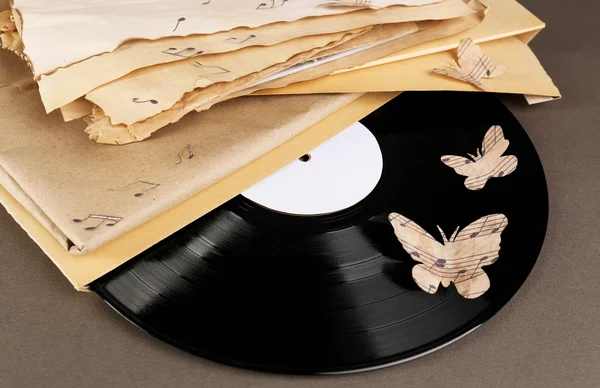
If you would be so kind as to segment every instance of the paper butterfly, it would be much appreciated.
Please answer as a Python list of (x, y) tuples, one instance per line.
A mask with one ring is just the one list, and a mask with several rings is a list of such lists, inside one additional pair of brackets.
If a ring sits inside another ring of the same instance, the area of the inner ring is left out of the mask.
[(474, 299), (484, 294), (490, 288), (490, 279), (481, 267), (495, 263), (498, 259), (502, 232), (508, 224), (507, 218), (502, 214), (495, 214), (480, 218), (466, 227), (458, 234), (458, 227), (448, 240), (442, 230), (438, 225), (444, 244), (440, 243), (419, 226), (409, 219), (397, 213), (391, 213), (388, 218), (393, 227), (395, 234), (405, 250), (416, 261), (422, 263), (413, 267), (412, 274), (414, 280), (420, 288), (431, 294), (437, 291), (440, 283), (447, 288), (453, 281), (459, 294), (468, 299)]
[(500, 76), (505, 72), (506, 68), (501, 65), (494, 65), (490, 59), (481, 49), (478, 45), (473, 42), (471, 37), (461, 41), (458, 50), (458, 66), (455, 62), (449, 69), (434, 68), (433, 72), (444, 75), (463, 81), (470, 83), (485, 91), (489, 90), (481, 81), (485, 78), (492, 78)]
[(448, 166), (454, 169), (457, 174), (469, 177), (465, 181), (465, 186), (471, 190), (479, 190), (483, 188), (489, 179), (506, 176), (516, 170), (518, 163), (517, 157), (512, 155), (508, 156), (502, 156), (509, 144), (508, 140), (504, 138), (503, 132), (501, 126), (495, 125), (490, 128), (484, 137), (481, 150), (477, 149), (477, 155), (467, 154), (471, 159), (463, 157), (450, 155), (442, 156), (441, 161)]

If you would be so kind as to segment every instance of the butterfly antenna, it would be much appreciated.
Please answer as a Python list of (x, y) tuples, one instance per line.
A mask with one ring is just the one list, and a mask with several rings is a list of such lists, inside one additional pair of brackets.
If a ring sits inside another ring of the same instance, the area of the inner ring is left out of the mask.
[(454, 242), (458, 233), (460, 226), (458, 226), (452, 235), (450, 239), (451, 242)]
[(444, 244), (449, 242), (443, 230), (438, 226), (437, 227), (443, 239)]

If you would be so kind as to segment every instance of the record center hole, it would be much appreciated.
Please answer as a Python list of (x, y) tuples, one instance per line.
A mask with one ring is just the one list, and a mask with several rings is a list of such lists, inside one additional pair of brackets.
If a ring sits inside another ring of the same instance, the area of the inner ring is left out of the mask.
[(302, 156), (299, 159), (299, 161), (303, 162), (307, 162), (311, 160), (311, 158), (312, 158), (310, 154), (306, 154)]

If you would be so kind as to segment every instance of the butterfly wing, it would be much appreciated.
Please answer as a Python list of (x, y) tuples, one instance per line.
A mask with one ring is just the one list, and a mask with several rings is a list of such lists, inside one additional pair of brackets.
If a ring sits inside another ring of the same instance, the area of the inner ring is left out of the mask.
[(458, 292), (465, 298), (477, 298), (487, 291), (491, 285), (487, 274), (483, 271), (482, 267), (493, 264), (499, 257), (501, 234), (508, 224), (506, 216), (502, 214), (493, 214), (480, 218), (460, 231), (452, 242), (446, 245), (445, 255), (449, 258), (448, 265), (456, 275), (454, 282)]
[(481, 150), (483, 155), (489, 155), (493, 157), (500, 157), (505, 152), (509, 145), (509, 141), (505, 139), (502, 128), (498, 125), (494, 125), (488, 129), (484, 137)]
[(501, 177), (506, 176), (510, 174), (515, 171), (518, 165), (518, 160), (516, 156), (511, 155), (499, 158), (499, 162), (497, 167), (494, 172), (493, 177)]
[(412, 275), (415, 282), (420, 288), (428, 293), (432, 294), (436, 293), (439, 287), (440, 282), (442, 282), (443, 278), (435, 273), (431, 272), (427, 266), (423, 264), (419, 264), (414, 266), (412, 270)]
[(411, 220), (397, 213), (391, 213), (388, 218), (393, 227), (396, 236), (402, 245), (405, 251), (416, 261), (423, 263), (413, 267), (413, 277), (416, 283), (425, 291), (431, 293), (435, 293), (442, 278), (437, 270), (436, 264), (441, 260), (445, 262), (441, 255), (444, 246), (436, 240), (422, 228)]
[(509, 144), (508, 140), (504, 138), (503, 132), (501, 126), (493, 126), (487, 131), (482, 144), (482, 152), (483, 156), (476, 163), (474, 167), (476, 171), (469, 175), (469, 177), (465, 182), (465, 186), (471, 190), (479, 190), (483, 188), (489, 179), (496, 177), (500, 177), (508, 175), (517, 169), (518, 159), (514, 155), (502, 157), (502, 155), (506, 150)]
[[(494, 160), (490, 160), (488, 164), (485, 167), (486, 173), (476, 176), (470, 177), (465, 180), (465, 186), (471, 190), (479, 190), (483, 188), (489, 179), (494, 178), (498, 178), (509, 175), (516, 170), (518, 163), (518, 159), (514, 156), (509, 156), (501, 157)], [(483, 160), (477, 163), (487, 162), (487, 160)]]
[(449, 155), (441, 156), (441, 161), (449, 167), (453, 168), (457, 174), (464, 176), (471, 176), (477, 173), (476, 163), (470, 159), (458, 156)]
[(468, 82), (485, 91), (488, 89), (481, 83), (481, 79), (476, 79), (463, 69), (452, 69), (434, 68), (434, 72), (438, 74), (444, 75), (464, 82)]
[(495, 65), (491, 60), (481, 49), (478, 45), (473, 42), (471, 38), (468, 38), (461, 41), (458, 50), (458, 63), (465, 73), (477, 80), (480, 81), (484, 78), (493, 78), (502, 75), (505, 71), (505, 67), (500, 65)]

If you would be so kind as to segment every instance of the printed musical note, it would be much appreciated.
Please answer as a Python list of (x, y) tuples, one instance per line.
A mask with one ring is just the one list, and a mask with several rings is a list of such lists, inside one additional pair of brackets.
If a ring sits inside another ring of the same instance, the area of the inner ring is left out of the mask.
[(192, 159), (194, 156), (194, 154), (192, 150), (191, 145), (188, 145), (178, 153), (179, 161), (179, 162), (175, 164), (178, 165), (182, 163), (183, 161), (183, 155), (184, 157), (186, 153), (187, 155), (187, 159)]
[(485, 91), (489, 90), (481, 81), (485, 78), (493, 78), (502, 75), (506, 70), (505, 66), (493, 64), (491, 60), (470, 37), (461, 41), (457, 53), (458, 64), (454, 63), (447, 69), (434, 68), (433, 72), (440, 74), (466, 82), (468, 82)]
[(185, 17), (180, 17), (182, 18), (179, 18), (175, 27), (173, 30), (173, 32), (175, 32), (179, 26), (181, 22), (187, 21)]
[[(106, 224), (106, 226), (111, 227), (119, 223), (123, 218), (121, 217), (103, 215), (95, 214), (89, 214), (86, 218), (82, 219), (73, 219), (73, 222), (78, 223), (84, 223), (89, 220), (100, 220), (100, 222), (94, 226), (86, 227), (85, 230), (91, 231), (95, 230), (102, 225)], [(110, 222), (111, 223), (106, 223), (106, 222)]]
[(270, 9), (282, 7), (284, 5), (285, 5), (288, 0), (280, 0), (282, 1), (276, 0), (267, 0), (268, 2), (269, 3), (264, 2), (259, 4), (256, 9)]
[(227, 42), (235, 44), (241, 44), (251, 39), (256, 38), (256, 35), (252, 34), (243, 40), (239, 41), (238, 38), (232, 37), (225, 40)]
[(467, 272), (467, 271), (463, 269), (463, 270), (458, 271), (457, 274), (457, 275), (453, 281), (454, 282), (456, 282), (459, 276), (460, 276)]
[(201, 75), (206, 77), (206, 76), (222, 74), (230, 73), (230, 71), (229, 70), (219, 66), (212, 66), (204, 65), (198, 62), (199, 61), (194, 61), (194, 63), (203, 69), (207, 74), (205, 74)]
[(422, 263), (414, 266), (412, 270), (413, 278), (420, 288), (427, 292), (431, 293), (431, 284), (436, 288), (440, 283), (445, 287), (449, 287), (450, 283), (454, 283), (459, 294), (466, 298), (475, 298), (480, 296), (488, 290), (490, 286), (489, 278), (481, 267), (493, 264), (499, 257), (501, 234), (508, 224), (507, 218), (502, 214), (495, 214), (483, 217), (470, 224), (459, 232), (458, 227), (448, 240), (442, 229), (438, 226), (444, 244), (439, 242), (413, 222), (409, 223), (407, 218), (396, 213), (391, 213), (388, 218), (392, 225), (396, 236), (407, 253), (416, 261)]
[(167, 49), (162, 51), (161, 52), (166, 54), (184, 58), (191, 58), (200, 55), (205, 51), (201, 50), (197, 50), (197, 52), (195, 47), (189, 47), (184, 49), (174, 48), (175, 47), (171, 47)]
[(490, 127), (484, 137), (482, 144), (481, 151), (477, 149), (476, 155), (467, 154), (471, 159), (459, 156), (451, 155), (446, 155), (441, 157), (441, 161), (448, 166), (454, 169), (457, 174), (468, 177), (465, 181), (465, 186), (471, 190), (481, 190), (486, 184), (489, 179), (507, 176), (516, 170), (518, 163), (517, 157), (512, 155), (506, 156), (502, 156), (509, 145), (509, 141), (504, 138), (502, 128), (497, 125)]
[(150, 102), (149, 103), (156, 105), (154, 104), (158, 104), (158, 101), (153, 99), (149, 100), (140, 101), (139, 98), (132, 98), (132, 102), (140, 104), (146, 103)]
[(477, 232), (474, 232), (470, 234), (469, 238), (473, 238), (478, 236), (483, 230), (485, 227), (485, 225), (489, 217), (486, 217), (481, 225), (481, 226)]
[[(159, 184), (153, 183), (145, 181), (139, 180), (135, 182), (130, 184), (119, 190), (117, 191), (123, 191), (129, 189), (133, 187), (141, 187), (134, 194), (133, 196), (137, 198), (141, 197), (148, 192), (155, 189), (161, 185)], [(108, 191), (116, 191), (112, 189), (111, 189)], [(145, 189), (141, 188), (145, 186)]]

